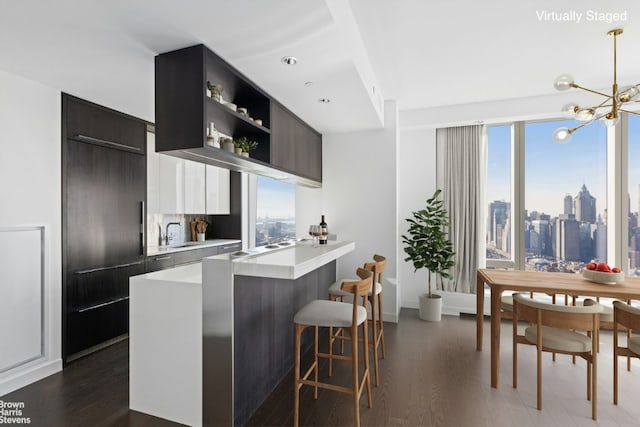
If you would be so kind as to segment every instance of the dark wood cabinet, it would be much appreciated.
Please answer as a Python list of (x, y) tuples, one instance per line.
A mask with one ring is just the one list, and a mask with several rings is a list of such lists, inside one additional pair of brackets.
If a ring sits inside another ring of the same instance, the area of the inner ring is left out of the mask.
[(79, 99), (65, 94), (66, 103), (65, 118), (66, 137), (84, 142), (100, 144), (123, 150), (144, 154), (146, 145), (146, 125), (143, 121), (133, 119), (129, 116)]
[(175, 252), (165, 253), (147, 257), (145, 262), (146, 266), (146, 272), (151, 272), (170, 268), (176, 266), (202, 261), (203, 258), (216, 255), (230, 252), (234, 252), (241, 249), (241, 242), (229, 243), (224, 245), (212, 246), (201, 248), (197, 248)]
[(172, 267), (176, 264), (172, 253), (163, 253), (165, 254), (156, 255), (147, 257), (145, 263), (145, 272), (152, 272), (167, 269)]
[[(229, 65), (203, 45), (199, 45), (159, 55), (155, 58), (156, 104), (156, 150), (196, 161), (199, 155), (201, 163), (211, 155), (220, 154), (228, 161), (262, 164), (269, 164), (270, 160), (269, 97), (239, 72)], [(234, 139), (244, 136), (259, 143), (258, 147), (249, 159), (208, 145), (206, 131), (212, 121), (217, 131)], [(223, 85), (222, 99), (247, 109), (251, 117), (262, 119), (261, 125), (207, 96), (207, 83)]]
[(322, 136), (317, 132), (277, 102), (271, 101), (271, 121), (272, 125), (271, 146), (271, 157), (273, 165), (296, 174), (318, 182), (322, 182)]
[(146, 125), (144, 121), (68, 95), (62, 94), (62, 212), (63, 310), (63, 358), (66, 363), (128, 333), (128, 280), (131, 275), (145, 273), (145, 240), (146, 164), (144, 150), (146, 143)]
[(135, 275), (144, 273), (145, 268), (143, 259), (130, 263), (106, 267), (74, 271), (68, 277), (66, 294), (67, 308), (66, 352), (73, 359), (74, 355), (82, 354), (82, 351), (107, 341), (127, 334), (129, 322), (129, 277)]
[[(249, 172), (277, 179), (286, 180), (313, 187), (320, 187), (322, 177), (321, 155), (322, 145), (321, 135), (277, 102), (242, 74), (203, 45), (198, 45), (158, 55), (155, 60), (156, 139), (156, 151), (240, 172)], [(258, 143), (258, 147), (246, 158), (209, 145), (206, 132), (212, 122), (220, 133), (236, 139), (243, 136)], [(222, 99), (248, 111), (249, 119), (207, 95), (207, 83), (223, 86)], [(254, 119), (260, 119), (263, 124), (258, 124)]]

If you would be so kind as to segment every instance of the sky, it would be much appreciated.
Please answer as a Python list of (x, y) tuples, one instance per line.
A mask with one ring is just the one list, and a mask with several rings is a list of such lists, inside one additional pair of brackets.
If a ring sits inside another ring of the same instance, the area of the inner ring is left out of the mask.
[[(555, 216), (563, 211), (563, 198), (568, 194), (575, 198), (583, 184), (596, 199), (597, 214), (602, 214), (606, 204), (606, 128), (598, 123), (593, 123), (582, 128), (574, 133), (570, 141), (564, 144), (555, 143), (551, 135), (558, 126), (574, 127), (575, 123), (572, 119), (565, 121), (537, 122), (525, 124), (525, 208), (530, 212), (534, 210)], [(488, 202), (510, 199), (510, 158), (512, 154), (510, 146), (510, 126), (489, 127), (489, 147)], [(629, 188), (632, 212), (638, 211), (638, 184), (640, 184), (640, 169), (637, 161), (640, 157), (640, 116), (631, 116), (629, 128)]]
[(286, 218), (295, 218), (295, 184), (284, 182), (261, 176), (257, 176), (258, 185), (257, 198), (257, 217)]

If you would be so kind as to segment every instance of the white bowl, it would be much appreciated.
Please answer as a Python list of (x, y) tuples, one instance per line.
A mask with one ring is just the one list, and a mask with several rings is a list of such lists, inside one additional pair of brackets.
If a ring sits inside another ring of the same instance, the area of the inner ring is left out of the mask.
[(585, 279), (598, 283), (607, 284), (611, 284), (620, 283), (624, 282), (625, 278), (625, 273), (623, 272), (616, 273), (610, 272), (603, 272), (585, 269), (583, 269), (582, 274)]
[(223, 105), (232, 110), (235, 111), (237, 110), (237, 105), (233, 103), (229, 102), (224, 102), (224, 104)]

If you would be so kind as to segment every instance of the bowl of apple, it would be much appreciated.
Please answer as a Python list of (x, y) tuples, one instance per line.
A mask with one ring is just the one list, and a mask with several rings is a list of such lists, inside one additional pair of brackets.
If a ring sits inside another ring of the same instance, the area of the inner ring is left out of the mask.
[(587, 280), (603, 284), (615, 284), (624, 282), (625, 278), (625, 274), (617, 267), (610, 268), (605, 262), (596, 263), (590, 261), (582, 271), (582, 276)]

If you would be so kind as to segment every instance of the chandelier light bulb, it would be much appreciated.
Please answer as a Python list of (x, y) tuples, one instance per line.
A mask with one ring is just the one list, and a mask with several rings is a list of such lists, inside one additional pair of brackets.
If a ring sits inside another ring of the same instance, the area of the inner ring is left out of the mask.
[(561, 110), (562, 115), (566, 118), (574, 118), (576, 114), (576, 112), (580, 110), (580, 107), (575, 103), (571, 102), (564, 105)]
[(568, 128), (564, 127), (560, 127), (553, 132), (553, 138), (557, 143), (562, 144), (568, 142), (571, 138), (572, 134), (570, 130)]
[(574, 83), (574, 80), (572, 76), (568, 74), (563, 74), (556, 78), (554, 82), (554, 86), (556, 90), (561, 91), (565, 91), (571, 88)]
[(575, 115), (575, 120), (580, 123), (582, 124), (589, 123), (595, 119), (595, 110), (591, 108), (585, 108), (578, 110)]
[(630, 102), (636, 99), (640, 93), (640, 90), (636, 87), (638, 86), (631, 86), (625, 88), (617, 94), (616, 93), (616, 98), (618, 102), (623, 103)]

